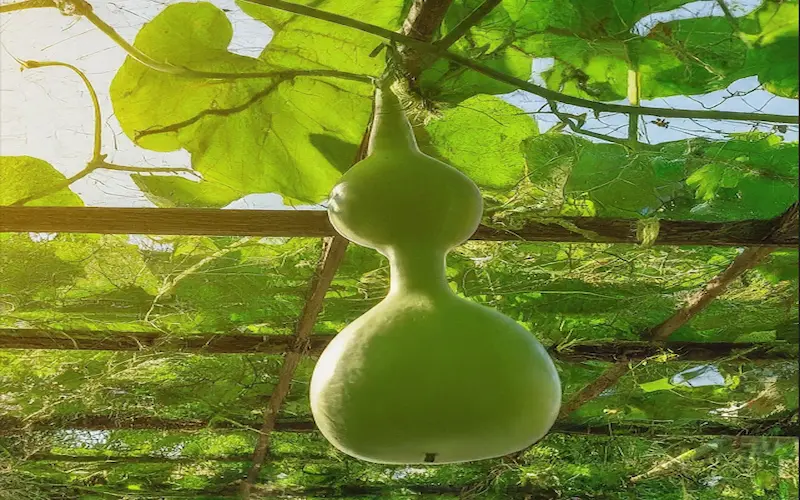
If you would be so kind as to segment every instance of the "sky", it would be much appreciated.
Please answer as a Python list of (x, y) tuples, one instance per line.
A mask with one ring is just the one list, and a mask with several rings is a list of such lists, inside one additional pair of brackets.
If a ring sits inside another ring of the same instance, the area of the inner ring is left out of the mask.
[[(46, 68), (21, 71), (15, 59), (69, 62), (84, 71), (98, 92), (104, 120), (103, 133), (104, 152), (109, 154), (108, 161), (119, 164), (141, 166), (190, 166), (189, 154), (184, 151), (157, 153), (138, 148), (123, 133), (113, 114), (107, 88), (126, 55), (115, 43), (84, 19), (63, 16), (54, 9), (35, 9), (0, 15), (0, 156), (28, 155), (46, 160), (67, 177), (81, 170), (92, 153), (92, 109), (88, 94), (79, 77), (66, 68)], [(688, 98), (683, 96), (641, 102), (645, 105), (689, 109), (718, 106), (714, 109), (787, 114), (798, 114), (798, 101), (774, 96), (764, 91), (751, 92), (746, 97), (729, 97), (737, 91), (749, 91), (759, 85), (754, 77), (737, 81), (726, 90)], [(88, 206), (153, 207), (124, 172), (96, 171), (71, 185)], [(143, 0), (115, 0), (106, 2), (93, 2), (95, 12), (131, 43), (140, 27), (173, 1)], [(248, 17), (230, 0), (213, 0), (214, 4), (226, 10), (234, 28), (234, 35), (229, 50), (255, 58), (269, 42), (272, 33), (265, 25)], [(652, 143), (682, 139), (693, 136), (720, 137), (720, 132), (750, 131), (749, 123), (670, 120), (669, 130), (644, 123), (639, 127)], [(716, 1), (702, 1), (643, 19), (636, 27), (643, 34), (657, 22), (700, 15), (722, 15)], [(627, 117), (620, 115), (603, 115), (600, 120), (590, 118), (584, 128), (622, 137), (626, 134)], [(277, 194), (251, 194), (226, 208), (276, 209), (285, 208)], [(521, 90), (501, 97), (528, 112), (538, 111), (544, 103), (542, 99)], [(741, 0), (730, 3), (735, 15), (745, 14), (759, 4), (760, 0)], [(542, 84), (540, 74), (553, 63), (545, 58), (533, 61), (533, 81)], [(542, 133), (557, 122), (554, 116), (536, 114), (535, 118)], [(797, 126), (792, 126), (785, 139), (797, 140)], [(563, 111), (586, 111), (564, 106)]]

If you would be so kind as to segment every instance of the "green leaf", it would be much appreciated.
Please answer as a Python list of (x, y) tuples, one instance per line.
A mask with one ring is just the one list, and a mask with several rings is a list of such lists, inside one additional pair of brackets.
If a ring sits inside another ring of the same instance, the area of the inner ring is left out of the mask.
[(667, 390), (671, 390), (676, 387), (670, 381), (670, 377), (666, 377), (653, 381), (639, 384), (639, 387), (646, 393)]
[(797, 99), (799, 95), (798, 88), (798, 59), (797, 55), (799, 50), (798, 38), (796, 35), (792, 37), (782, 37), (766, 47), (752, 50), (750, 54), (753, 65), (758, 67), (758, 73), (759, 81), (767, 91), (782, 97)]
[(554, 67), (544, 74), (548, 87), (568, 94), (605, 101), (624, 99), (627, 95), (628, 71), (638, 69), (642, 99), (650, 99), (675, 95), (703, 93), (725, 87), (748, 73), (742, 69), (746, 62), (747, 46), (735, 37), (729, 22), (723, 18), (697, 18), (670, 22), (656, 25), (645, 38), (634, 35), (624, 39), (606, 34), (598, 39), (588, 35), (579, 37), (542, 35), (526, 42), (528, 53), (545, 52), (556, 59)]
[(647, 155), (628, 154), (624, 147), (611, 144), (590, 144), (582, 149), (565, 189), (567, 193), (577, 197), (586, 196), (596, 205), (598, 216), (642, 217), (652, 213), (659, 209), (663, 202), (657, 190), (656, 177)]
[[(284, 67), (311, 69), (327, 68), (379, 76), (384, 67), (383, 57), (369, 57), (369, 55), (383, 40), (362, 31), (306, 16), (292, 14), (246, 1), (238, 0), (237, 5), (250, 16), (263, 22), (273, 30), (273, 37), (259, 58), (266, 62)], [(377, 2), (366, 0), (294, 0), (295, 4), (307, 5), (314, 8), (356, 19), (394, 31), (401, 27), (407, 8), (402, 0), (388, 0)]]
[(622, 145), (593, 143), (574, 135), (549, 131), (526, 140), (527, 181), (506, 192), (487, 196), (487, 207), (494, 218), (512, 215), (516, 218), (534, 217), (545, 212), (554, 214), (614, 217), (657, 217), (678, 220), (721, 220), (764, 219), (781, 215), (797, 198), (798, 173), (797, 158), (798, 143), (785, 143), (779, 136), (761, 133), (732, 134), (727, 141), (695, 139), (662, 143), (656, 148), (632, 152)]
[(741, 38), (753, 46), (766, 46), (785, 36), (797, 36), (798, 28), (798, 2), (794, 0), (765, 0), (760, 7), (745, 18)]
[[(707, 92), (724, 88), (738, 79), (756, 75), (768, 91), (787, 97), (797, 97), (797, 1), (766, 0), (755, 10), (733, 23), (723, 16), (682, 19), (658, 24), (642, 37), (634, 29), (637, 23), (650, 14), (676, 9), (690, 3), (683, 0), (644, 2), (633, 0), (600, 0), (589, 2), (579, 0), (530, 2), (523, 0), (506, 0), (486, 17), (453, 49), (478, 62), (487, 61), (511, 49), (535, 58), (554, 58), (554, 66), (543, 75), (548, 87), (567, 94), (603, 101), (624, 99), (627, 95), (628, 71), (638, 71), (641, 87), (641, 97), (645, 99)], [(447, 28), (453, 26), (478, 4), (478, 0), (470, 0), (450, 9), (445, 20)], [(445, 67), (440, 64), (436, 78), (423, 79), (423, 84), (435, 95), (458, 91), (451, 85), (439, 83)], [(447, 69), (447, 74), (456, 74), (457, 67)], [(487, 87), (482, 92), (495, 93)]]
[(134, 182), (144, 193), (149, 200), (159, 207), (212, 207), (216, 208), (223, 207), (242, 197), (242, 193), (229, 188), (223, 184), (205, 181), (198, 182), (176, 176), (158, 176), (134, 174), (131, 177)]
[[(488, 67), (526, 81), (530, 78), (532, 58), (513, 45), (514, 39), (507, 31), (513, 25), (521, 25), (538, 18), (542, 2), (528, 5), (524, 12), (520, 12), (523, 2), (513, 1), (505, 1), (492, 9), (479, 25), (473, 27), (460, 39), (448, 49), (452, 52)], [(503, 94), (515, 91), (516, 87), (492, 79), (455, 63), (439, 59), (422, 73), (419, 79), (422, 94), (431, 99), (452, 102), (457, 102), (478, 94)], [(464, 0), (454, 2), (447, 11), (440, 30), (444, 33), (449, 32), (482, 3), (482, 0)], [(522, 22), (520, 16), (526, 18)], [(546, 3), (554, 3), (550, 0)]]
[[(371, 110), (371, 86), (343, 79), (300, 76), (290, 79), (280, 77), (212, 80), (204, 78), (178, 77), (152, 70), (128, 57), (111, 84), (112, 104), (124, 131), (141, 146), (155, 151), (188, 150), (192, 155), (192, 166), (209, 182), (221, 184), (240, 194), (278, 192), (290, 201), (317, 202), (325, 198), (338, 177), (352, 164)], [(273, 39), (258, 59), (233, 54), (227, 50), (233, 31), (225, 14), (213, 5), (203, 2), (171, 4), (141, 29), (136, 38), (135, 46), (156, 60), (197, 70), (230, 73), (332, 69), (369, 75), (378, 73), (382, 65), (379, 59), (367, 57), (376, 42), (353, 30), (298, 16), (284, 16), (264, 7), (251, 4), (242, 5), (248, 13), (269, 23), (274, 30)], [(383, 12), (376, 22), (399, 17), (399, 6), (383, 5), (370, 8), (351, 2), (338, 1), (319, 6), (345, 6), (346, 13)], [(187, 200), (173, 200), (177, 206)]]
[(755, 269), (771, 283), (777, 283), (783, 281), (795, 281), (799, 278), (798, 263), (798, 254), (797, 250), (779, 250), (772, 253), (762, 264), (758, 265)]
[(777, 95), (790, 98), (798, 98), (798, 3), (794, 1), (767, 1), (750, 17), (753, 28), (740, 36), (751, 48), (748, 54), (752, 65), (756, 68), (760, 83), (769, 91)]
[[(578, 0), (564, 1), (551, 0), (533, 3), (522, 0), (505, 1), (471, 31), (468, 38), (476, 45), (491, 39), (498, 46), (512, 48), (533, 58), (555, 57), (555, 67), (545, 75), (548, 87), (568, 93), (600, 99), (617, 99), (626, 96), (628, 61), (627, 51), (632, 48), (639, 52), (651, 51), (656, 44), (633, 34), (631, 30), (640, 19), (652, 13), (671, 10), (689, 2), (682, 0), (668, 0), (649, 2), (639, 2), (632, 0), (605, 0), (586, 2)], [(472, 8), (479, 2), (467, 2)]]
[[(513, 92), (517, 87), (494, 79), (444, 59), (439, 59), (421, 74), (420, 81), (424, 96), (430, 99), (451, 102), (458, 102), (478, 94), (490, 94), (495, 95)], [(459, 51), (459, 43), (452, 50), (478, 62), (487, 67), (526, 81), (531, 77), (531, 57), (514, 49), (505, 48), (489, 53), (473, 54), (471, 50)]]
[(461, 170), (483, 189), (507, 189), (515, 185), (524, 177), (525, 165), (525, 152), (524, 141), (537, 135), (539, 131), (534, 120), (514, 106), (496, 97), (485, 95), (479, 95), (463, 101), (456, 106), (444, 111), (441, 118), (430, 123), (425, 128), (429, 139), (420, 141), (423, 150)]
[[(728, 141), (693, 140), (687, 143), (685, 168), (690, 174), (686, 180), (687, 185), (695, 189), (695, 197), (703, 202), (693, 206), (688, 213), (676, 211), (673, 216), (690, 218), (723, 220), (762, 219), (779, 216), (797, 199), (798, 171), (797, 159), (798, 143), (783, 143), (779, 136), (764, 134), (741, 134)], [(703, 164), (711, 157), (715, 163)], [(666, 145), (664, 149), (672, 149), (675, 145)]]
[(695, 188), (697, 198), (706, 201), (708, 201), (714, 198), (718, 189), (722, 186), (722, 181), (726, 166), (718, 164), (710, 164), (702, 167), (694, 172), (687, 178), (686, 183)]
[[(90, 308), (121, 307), (112, 302), (134, 302), (133, 297), (148, 301), (157, 293), (161, 282), (146, 266), (142, 250), (124, 235), (94, 235), (92, 239), (86, 238), (65, 239), (56, 246), (56, 255), (66, 261), (75, 261), (83, 263), (83, 275), (63, 291), (63, 298), (74, 300), (90, 297), (95, 300), (90, 302)], [(108, 301), (103, 305), (103, 299)], [(98, 298), (105, 295), (105, 299)]]
[[(64, 183), (66, 177), (44, 160), (28, 156), (0, 156), (0, 205), (10, 205), (18, 201), (38, 193), (46, 192), (55, 186)], [(48, 195), (33, 200), (25, 205), (29, 206), (83, 206), (83, 201), (66, 186)]]
[(554, 182), (561, 187), (566, 178), (572, 170), (580, 155), (581, 151), (584, 147), (591, 147), (592, 143), (576, 135), (563, 133), (554, 133), (551, 128), (547, 133), (532, 138), (527, 142), (526, 157), (530, 178), (534, 184), (540, 185), (541, 183)]

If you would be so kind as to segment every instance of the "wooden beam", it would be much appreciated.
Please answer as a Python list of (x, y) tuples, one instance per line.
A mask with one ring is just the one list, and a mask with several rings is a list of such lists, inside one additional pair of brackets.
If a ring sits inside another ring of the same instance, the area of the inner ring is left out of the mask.
[[(121, 351), (135, 351), (150, 350), (162, 352), (176, 351), (203, 354), (239, 354), (248, 353), (271, 354), (282, 354), (292, 349), (297, 339), (294, 335), (217, 334), (202, 333), (184, 336), (168, 335), (158, 332), (61, 331), (30, 329), (0, 329), (0, 349), (100, 350)], [(331, 339), (333, 335), (312, 335), (308, 339), (310, 353), (320, 353)]]
[[(119, 332), (57, 331), (33, 329), (0, 329), (0, 349), (104, 350), (115, 351), (136, 351), (149, 350), (161, 352), (187, 352), (199, 354), (281, 354), (293, 349), (296, 337), (288, 335), (220, 334), (194, 334), (186, 336), (166, 335), (156, 332)], [(750, 360), (781, 360), (796, 359), (798, 345), (776, 342), (738, 343), (734, 342), (659, 342), (610, 340), (606, 341), (587, 342), (571, 345), (568, 349), (560, 350), (554, 347), (549, 349), (551, 356), (565, 362), (607, 361), (612, 362), (620, 359), (637, 360), (670, 353), (678, 361), (709, 361), (731, 357), (738, 353)], [(315, 334), (308, 337), (308, 355), (318, 355), (332, 339), (333, 335)]]
[[(235, 463), (247, 462), (251, 460), (251, 455), (210, 456), (188, 457), (183, 456), (175, 457), (152, 455), (127, 456), (123, 455), (74, 455), (40, 452), (23, 457), (25, 461), (82, 463), (129, 464), (151, 464), (156, 463), (189, 464), (209, 461)], [(778, 441), (778, 442), (787, 440), (786, 436), (746, 436), (742, 437), (724, 436), (716, 438), (727, 443), (748, 446), (756, 445), (767, 440)], [(320, 461), (321, 457), (301, 457), (304, 462)], [(676, 438), (684, 438), (687, 436), (666, 436)], [(787, 438), (794, 441), (796, 437)], [(330, 461), (335, 460), (330, 457)]]
[(628, 360), (623, 359), (615, 362), (608, 368), (596, 379), (582, 388), (561, 406), (558, 419), (564, 419), (586, 403), (594, 399), (613, 385), (628, 372)]
[[(387, 498), (463, 498), (478, 498), (461, 494), (477, 485), (471, 484), (461, 486), (454, 484), (411, 484), (398, 482), (393, 484), (367, 483), (357, 483), (296, 487), (283, 487), (272, 484), (255, 485), (252, 492), (261, 499), (282, 499), (286, 498), (309, 499), (337, 498), (341, 499), (366, 498), (370, 499)], [(132, 492), (125, 488), (94, 487), (88, 490), (98, 497), (126, 499), (130, 498), (145, 499), (169, 499), (184, 498), (192, 500), (215, 500), (231, 498), (242, 500), (235, 483), (213, 487), (206, 490), (195, 490), (155, 488), (146, 488)], [(501, 494), (503, 498), (533, 500), (550, 500), (561, 498), (561, 493), (554, 489), (528, 484), (524, 485), (513, 485), (503, 488), (495, 488), (491, 491)], [(70, 484), (51, 484), (52, 496), (47, 498), (82, 498), (86, 496), (87, 488)]]
[(683, 362), (689, 361), (702, 362), (726, 359), (740, 355), (743, 359), (756, 360), (789, 360), (796, 359), (798, 349), (797, 344), (777, 343), (699, 342), (673, 341), (659, 342), (635, 341), (615, 341), (604, 342), (588, 342), (574, 345), (564, 351), (550, 350), (551, 356), (565, 362), (640, 360), (666, 354), (675, 357), (668, 359)]
[(251, 465), (246, 478), (241, 487), (242, 499), (247, 500), (250, 496), (252, 489), (258, 478), (269, 448), (270, 436), (276, 425), (279, 410), (289, 392), (295, 371), (302, 357), (310, 348), (310, 338), (318, 315), (321, 310), (325, 296), (337, 269), (344, 256), (349, 241), (340, 236), (327, 240), (316, 272), (310, 284), (309, 295), (297, 324), (294, 347), (285, 354), (277, 382), (268, 402), (263, 418)]
[[(168, 208), (45, 207), (0, 207), (0, 232), (51, 232), (76, 233), (174, 235), (227, 236), (317, 237), (335, 236), (335, 232), (324, 210), (235, 210)], [(778, 235), (770, 234), (775, 225), (775, 220), (751, 220), (732, 222), (673, 221), (662, 220), (655, 245), (684, 245), (773, 247), (793, 248), (798, 246), (798, 225), (795, 219), (794, 230)], [(480, 226), (470, 239), (482, 241), (520, 241), (638, 243), (636, 233), (637, 219), (612, 219), (589, 217), (559, 217), (561, 223), (529, 221), (524, 227), (513, 231)], [(585, 234), (597, 234), (599, 239), (588, 239)], [(571, 231), (564, 226), (578, 227), (582, 232)]]
[(108, 463), (112, 464), (125, 463), (137, 464), (152, 463), (169, 463), (178, 464), (197, 463), (206, 461), (229, 462), (247, 462), (252, 458), (248, 455), (240, 455), (212, 457), (178, 457), (156, 456), (126, 456), (118, 455), (114, 456), (104, 455), (71, 455), (51, 453), (36, 453), (24, 457), (24, 461), (59, 462), (96, 463)]
[[(704, 287), (689, 298), (686, 303), (663, 322), (642, 334), (643, 339), (654, 341), (666, 341), (673, 332), (688, 322), (708, 306), (715, 299), (725, 292), (730, 284), (746, 271), (762, 262), (777, 247), (767, 246), (745, 248), (724, 271), (715, 277)], [(612, 365), (594, 381), (577, 392), (570, 400), (563, 404), (558, 418), (565, 418), (584, 404), (593, 399), (613, 385), (628, 372), (628, 360), (623, 358)], [(774, 219), (773, 226), (764, 239), (792, 233), (797, 234), (799, 206), (796, 201), (781, 217)]]
[[(245, 431), (257, 429), (260, 425), (259, 421), (235, 422), (228, 420), (207, 420), (186, 418), (180, 419), (170, 419), (150, 416), (112, 415), (87, 414), (68, 417), (52, 417), (34, 420), (24, 420), (19, 418), (0, 415), (0, 436), (5, 436), (28, 432), (49, 431), (65, 429), (84, 430), (143, 430), (189, 432), (194, 432), (205, 430)], [(292, 433), (307, 433), (316, 431), (316, 426), (312, 420), (280, 420), (275, 423), (274, 431)]]
[[(715, 299), (725, 292), (730, 284), (745, 272), (759, 264), (776, 249), (776, 247), (766, 246), (751, 246), (743, 250), (724, 271), (707, 283), (705, 287), (690, 297), (682, 307), (666, 320), (643, 334), (644, 339), (655, 341), (666, 341), (672, 333), (688, 322), (704, 309)], [(776, 220), (769, 236), (778, 236), (797, 233), (799, 203), (794, 203), (783, 215)]]
[[(770, 419), (752, 419), (740, 425), (711, 421), (626, 421), (610, 423), (558, 421), (550, 432), (580, 436), (630, 436), (666, 438), (670, 437), (705, 436), (800, 437), (800, 425), (789, 418), (774, 418)], [(66, 429), (75, 430), (111, 431), (116, 430), (168, 431), (189, 433), (204, 430), (224, 432), (238, 431), (258, 428), (260, 421), (234, 422), (227, 420), (169, 419), (144, 416), (114, 416), (89, 414), (73, 417), (51, 417), (28, 421), (13, 417), (0, 417), (0, 436), (11, 436), (30, 432), (57, 431)], [(308, 433), (318, 431), (312, 419), (300, 420), (277, 420), (273, 432)]]

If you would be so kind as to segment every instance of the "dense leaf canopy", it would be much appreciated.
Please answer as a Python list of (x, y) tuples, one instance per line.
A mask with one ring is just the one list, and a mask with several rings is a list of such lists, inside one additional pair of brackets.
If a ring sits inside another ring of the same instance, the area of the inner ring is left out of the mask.
[[(629, 118), (547, 99), (425, 51), (400, 53), (418, 65), (402, 95), (423, 151), (456, 167), (477, 182), (484, 196), (484, 225), (508, 231), (562, 216), (636, 219), (652, 228), (661, 220), (716, 222), (776, 219), (798, 200), (797, 97), (798, 4), (796, 0), (766, 0), (739, 5), (681, 0), (502, 0), (449, 47), (450, 53), (564, 96), (630, 105)], [(204, 335), (292, 336), (323, 248), (321, 239), (0, 232), (0, 499), (93, 498), (233, 498), (250, 464), (264, 410), (280, 379), (282, 354), (189, 352), (168, 348), (169, 340)], [(388, 467), (356, 461), (333, 449), (313, 428), (307, 393), (315, 357), (303, 357), (283, 403), (256, 494), (271, 497), (478, 498), (797, 498), (797, 434), (798, 370), (798, 257), (796, 249), (779, 249), (728, 285), (728, 290), (670, 336), (669, 341), (743, 344), (711, 360), (690, 361), (670, 352), (633, 360), (621, 380), (559, 421), (546, 439), (517, 457), (434, 467)], [(371, 116), (373, 78), (383, 75), (391, 50), (375, 35), (325, 20), (274, 9), (265, 2), (170, 2), (139, 23), (125, 60), (98, 94), (111, 101), (116, 136), (135, 151), (188, 153), (188, 166), (127, 166), (114, 163), (110, 131), (97, 132), (94, 153), (78, 173), (55, 161), (37, 158), (36, 143), (24, 154), (0, 156), (0, 206), (90, 206), (77, 181), (88, 177), (101, 185), (111, 173), (126, 176), (128, 190), (155, 207), (206, 208), (240, 207), (246, 197), (271, 193), (297, 209), (322, 208), (332, 186), (354, 162)], [(530, 330), (553, 354), (567, 401), (619, 360), (608, 356), (577, 362), (568, 355), (581, 345), (620, 345), (637, 340), (676, 311), (743, 252), (743, 248), (705, 245), (657, 246), (606, 243), (588, 236), (589, 242), (470, 241), (452, 251), (446, 273), (454, 293), (499, 310)], [(381, 300), (388, 291), (389, 263), (374, 251), (350, 244), (326, 295), (313, 335), (333, 335)], [(297, 0), (301, 3), (399, 33), (418, 5), (411, 1)], [(85, 335), (102, 340), (158, 335), (162, 343), (131, 350), (8, 349), (21, 330), (46, 339)], [(483, 1), (454, 0), (430, 37), (435, 41), (456, 29)], [(239, 18), (268, 27), (272, 37), (246, 54), (233, 44)], [(639, 115), (637, 105), (691, 109), (686, 119)], [(690, 449), (698, 455), (650, 476), (648, 470)], [(767, 124), (758, 117), (774, 100), (787, 123)], [(749, 120), (719, 120), (718, 109), (753, 112)], [(752, 356), (755, 343), (769, 345), (786, 356)], [(11, 23), (44, 15), (39, 10), (2, 15)], [(105, 5), (85, 18), (100, 27)]]

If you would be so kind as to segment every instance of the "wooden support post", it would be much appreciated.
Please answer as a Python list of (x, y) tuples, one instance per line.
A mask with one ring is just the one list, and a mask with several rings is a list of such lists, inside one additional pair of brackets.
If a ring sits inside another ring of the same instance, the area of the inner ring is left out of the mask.
[(279, 375), (278, 381), (272, 393), (263, 416), (263, 420), (250, 467), (246, 479), (242, 484), (242, 498), (245, 500), (249, 498), (253, 486), (257, 480), (268, 452), (271, 432), (275, 429), (279, 409), (289, 392), (294, 374), (302, 356), (310, 347), (309, 338), (318, 315), (322, 308), (324, 297), (338, 267), (344, 257), (348, 241), (339, 235), (326, 241), (319, 265), (310, 286), (310, 293), (297, 324), (294, 347), (286, 353)]
[[(657, 326), (647, 331), (642, 336), (652, 341), (666, 341), (673, 332), (688, 322), (725, 291), (732, 282), (747, 270), (757, 265), (776, 248), (773, 247), (761, 247), (757, 248), (747, 248), (720, 274), (711, 280), (706, 286), (691, 297), (684, 306), (679, 309), (669, 318)], [(585, 403), (593, 399), (612, 386), (627, 373), (628, 360), (622, 359), (611, 366), (596, 380), (577, 392), (561, 409), (559, 418), (565, 418)], [(794, 203), (781, 217), (776, 220), (769, 236), (776, 236), (797, 231), (798, 213), (798, 203)]]

